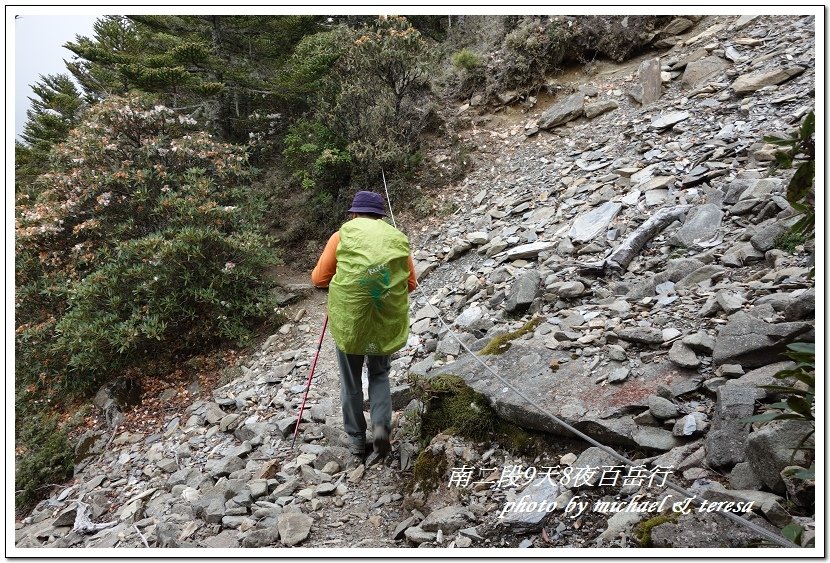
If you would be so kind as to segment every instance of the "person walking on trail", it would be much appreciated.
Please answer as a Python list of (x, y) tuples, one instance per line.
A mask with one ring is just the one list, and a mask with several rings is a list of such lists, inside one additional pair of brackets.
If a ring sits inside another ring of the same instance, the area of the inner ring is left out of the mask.
[(311, 275), (312, 284), (320, 288), (329, 287), (328, 304), (329, 325), (336, 345), (340, 371), (341, 401), (345, 429), (350, 438), (349, 452), (362, 457), (366, 452), (366, 423), (363, 412), (362, 371), (366, 359), (369, 383), (368, 387), (374, 451), (378, 456), (385, 456), (390, 451), (391, 413), (391, 400), (389, 379), (391, 355), (406, 344), (409, 331), (409, 295), (417, 286), (414, 265), (407, 236), (382, 219), (386, 216), (384, 197), (370, 191), (360, 191), (355, 196), (348, 212), (350, 219), (330, 237)]

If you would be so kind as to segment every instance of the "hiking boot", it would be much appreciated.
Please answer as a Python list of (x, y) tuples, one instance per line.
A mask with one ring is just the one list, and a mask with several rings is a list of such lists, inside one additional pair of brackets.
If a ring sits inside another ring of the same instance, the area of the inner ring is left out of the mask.
[(365, 442), (359, 441), (350, 441), (347, 448), (350, 453), (356, 456), (361, 457), (365, 456)]
[(376, 425), (373, 430), (374, 442), (373, 440), (374, 451), (380, 458), (388, 454), (391, 448), (388, 429), (383, 425)]

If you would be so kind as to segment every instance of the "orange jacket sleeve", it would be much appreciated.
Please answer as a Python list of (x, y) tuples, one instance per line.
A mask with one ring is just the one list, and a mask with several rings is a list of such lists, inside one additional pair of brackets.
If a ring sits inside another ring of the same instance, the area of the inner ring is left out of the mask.
[(311, 281), (315, 287), (323, 288), (328, 286), (336, 271), (337, 262), (336, 257), (336, 250), (340, 241), (339, 231), (333, 234), (328, 241), (311, 275)]
[(417, 278), (413, 258), (411, 254), (408, 259), (409, 270), (408, 285), (408, 290), (411, 294), (417, 287)]

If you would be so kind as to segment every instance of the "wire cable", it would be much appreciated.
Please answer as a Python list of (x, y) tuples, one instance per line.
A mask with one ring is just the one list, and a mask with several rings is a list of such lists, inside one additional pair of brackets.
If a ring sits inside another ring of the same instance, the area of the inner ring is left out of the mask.
[[(522, 399), (565, 429), (620, 461), (629, 466), (636, 467), (635, 463), (611, 448), (606, 446), (562, 420), (519, 390), (489, 366), (461, 340), (446, 322), (436, 307), (434, 307), (437, 317), (442, 325), (467, 353), (498, 380)], [(780, 535), (770, 531), (732, 512), (719, 510), (715, 512), (749, 529), (768, 540), (787, 548), (801, 548), (799, 546)], [(702, 505), (702, 500), (693, 493), (667, 479), (664, 483), (666, 487), (689, 498), (693, 498), (693, 503), (698, 506)], [(385, 178), (381, 169), (392, 224), (397, 228), (394, 217)], [(424, 294), (421, 283), (417, 283), (416, 288), (412, 293), (419, 292), (429, 302), (428, 297)]]

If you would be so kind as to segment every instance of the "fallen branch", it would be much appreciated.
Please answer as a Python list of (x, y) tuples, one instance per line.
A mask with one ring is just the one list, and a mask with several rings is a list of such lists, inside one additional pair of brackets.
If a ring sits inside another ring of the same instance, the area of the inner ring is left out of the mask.
[(93, 523), (89, 517), (90, 508), (88, 504), (77, 500), (76, 516), (72, 531), (83, 534), (90, 534), (95, 533), (101, 530), (115, 526), (118, 522)]
[(145, 547), (149, 549), (149, 545), (145, 537), (141, 532), (135, 523), (133, 526), (136, 532), (139, 536), (141, 540)]
[(120, 426), (120, 424), (116, 424), (113, 429), (112, 433), (104, 449), (108, 450), (113, 441)]
[(622, 273), (634, 258), (640, 252), (644, 245), (656, 236), (668, 225), (691, 209), (692, 205), (685, 204), (662, 209), (650, 217), (620, 244), (604, 261), (604, 269), (613, 273)]

